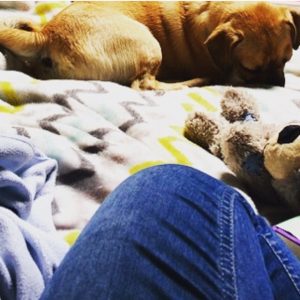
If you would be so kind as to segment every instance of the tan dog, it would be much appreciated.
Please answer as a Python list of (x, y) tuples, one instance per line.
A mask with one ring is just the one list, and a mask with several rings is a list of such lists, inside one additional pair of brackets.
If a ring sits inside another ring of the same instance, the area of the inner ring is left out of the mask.
[[(284, 64), (292, 57), (292, 49), (298, 48), (300, 41), (300, 14), (287, 8), (264, 3), (242, 2), (183, 2), (75, 2), (62, 11), (39, 31), (30, 31), (30, 26), (24, 26), (24, 29), (0, 28), (0, 44), (26, 62), (26, 72), (36, 77), (46, 79), (56, 78), (94, 80), (107, 80), (130, 85), (138, 89), (165, 89), (182, 87), (183, 85), (224, 84), (242, 85), (256, 83), (284, 86)], [(167, 84), (157, 81), (156, 77), (160, 80), (168, 81), (189, 80), (188, 82)]]

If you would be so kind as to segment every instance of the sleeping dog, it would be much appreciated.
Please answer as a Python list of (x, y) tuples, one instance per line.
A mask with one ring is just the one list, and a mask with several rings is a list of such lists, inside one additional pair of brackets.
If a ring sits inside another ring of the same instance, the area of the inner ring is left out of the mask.
[[(138, 89), (175, 89), (185, 86), (212, 84), (221, 84), (242, 85), (256, 83), (283, 86), (285, 82), (283, 70), (286, 62), (292, 57), (292, 49), (297, 49), (300, 43), (300, 13), (294, 10), (266, 3), (244, 2), (149, 2), (75, 2), (62, 11), (43, 27), (39, 29), (34, 28), (28, 24), (19, 29), (1, 27), (0, 32), (0, 45), (13, 53), (23, 63), (22, 70), (37, 78), (50, 79), (106, 80), (128, 85)], [(161, 81), (177, 81), (177, 83), (165, 83)]]

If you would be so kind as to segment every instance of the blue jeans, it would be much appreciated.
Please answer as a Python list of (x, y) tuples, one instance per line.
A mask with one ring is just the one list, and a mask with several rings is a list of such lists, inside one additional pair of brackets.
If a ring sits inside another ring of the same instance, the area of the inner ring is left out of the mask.
[(243, 197), (229, 186), (197, 170), (185, 166), (173, 165), (163, 165), (144, 170), (124, 181), (106, 200), (86, 227), (57, 270), (43, 294), (42, 299), (179, 299), (268, 299), (300, 299), (300, 263), (273, 231), (264, 218), (256, 215)]

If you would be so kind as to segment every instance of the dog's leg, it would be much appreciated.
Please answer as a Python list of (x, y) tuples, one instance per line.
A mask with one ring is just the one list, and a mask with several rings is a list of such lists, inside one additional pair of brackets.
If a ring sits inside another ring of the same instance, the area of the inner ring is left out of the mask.
[[(73, 30), (73, 36), (66, 34), (64, 26), (60, 26), (64, 21), (64, 16), (56, 18), (40, 30), (27, 22), (20, 22), (16, 27), (21, 29), (0, 27), (0, 45), (7, 49), (20, 58), (30, 60), (30, 66), (25, 70), (30, 74), (34, 71), (34, 76), (38, 78), (47, 79), (57, 78), (87, 80), (104, 80), (129, 85), (138, 90), (174, 90), (192, 86), (201, 86), (209, 83), (203, 79), (196, 79), (175, 83), (166, 83), (155, 80), (162, 60), (162, 52), (159, 43), (144, 24), (118, 13), (107, 15), (100, 11), (98, 17), (85, 18), (80, 21), (80, 26), (73, 26), (71, 21), (69, 25)], [(42, 63), (42, 57), (47, 57), (56, 63), (52, 65), (50, 70), (44, 70)], [(55, 38), (51, 37), (55, 31)], [(83, 37), (78, 39), (76, 36)]]
[[(132, 34), (132, 40), (135, 40), (135, 48), (131, 50), (132, 56), (130, 57), (135, 57), (134, 65), (139, 67), (135, 68), (136, 74), (131, 83), (131, 88), (138, 90), (176, 90), (188, 87), (199, 86), (203, 86), (209, 84), (209, 80), (204, 78), (195, 78), (190, 80), (179, 82), (174, 82), (170, 83), (158, 81), (156, 78), (162, 59), (162, 54), (161, 49), (159, 43), (149, 30), (143, 24), (127, 19), (126, 22), (127, 27), (130, 23), (134, 23), (135, 28)], [(129, 65), (133, 63), (131, 62)]]
[(28, 11), (30, 9), (35, 5), (34, 1), (0, 1), (0, 9), (12, 9), (24, 11)]
[(173, 83), (168, 83), (159, 81), (155, 79), (155, 76), (151, 75), (148, 73), (139, 78), (135, 80), (134, 80), (131, 86), (133, 89), (140, 90), (176, 90), (188, 87), (196, 87), (194, 86), (200, 87), (209, 84), (209, 80), (202, 78), (197, 78), (185, 81)]

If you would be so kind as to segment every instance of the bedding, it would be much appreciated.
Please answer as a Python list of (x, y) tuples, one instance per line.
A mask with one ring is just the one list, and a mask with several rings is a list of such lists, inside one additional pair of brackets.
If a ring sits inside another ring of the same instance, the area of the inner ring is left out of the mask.
[(0, 299), (38, 299), (46, 284), (50, 279), (69, 247), (58, 235), (53, 225), (51, 210), (51, 204), (53, 200), (53, 188), (55, 184), (57, 165), (56, 161), (45, 156), (40, 150), (33, 146), (29, 139), (22, 136), (0, 134), (0, 141), (0, 255)]
[[(234, 175), (221, 161), (188, 140), (183, 135), (183, 126), (188, 114), (194, 111), (219, 111), (219, 101), (227, 88), (220, 86), (210, 86), (199, 88), (188, 88), (176, 91), (152, 91), (138, 92), (126, 87), (110, 82), (63, 80), (53, 80), (43, 81), (32, 78), (21, 72), (2, 70), (0, 74), (0, 134), (12, 134), (26, 137), (48, 157), (56, 160), (58, 166), (52, 211), (53, 221), (57, 230), (72, 243), (78, 231), (83, 228), (107, 195), (122, 181), (132, 174), (144, 168), (159, 164), (172, 163), (184, 164), (201, 170), (232, 185), (246, 195), (247, 191)], [(286, 69), (286, 87), (242, 88), (252, 94), (257, 101), (264, 121), (271, 122), (284, 122), (299, 119), (300, 107), (300, 77), (299, 52), (295, 51), (294, 57)], [(43, 24), (70, 2), (35, 2), (27, 12), (17, 13), (5, 11), (13, 22), (22, 16)], [(273, 223), (290, 217), (290, 212), (284, 207), (266, 207), (261, 212)], [(2, 67), (5, 69), (5, 60)]]

